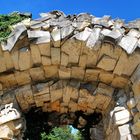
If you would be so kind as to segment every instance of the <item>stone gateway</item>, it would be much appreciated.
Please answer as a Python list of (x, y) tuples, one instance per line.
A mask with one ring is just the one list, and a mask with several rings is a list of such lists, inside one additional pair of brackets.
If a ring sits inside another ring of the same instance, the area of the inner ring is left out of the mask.
[[(59, 11), (54, 11), (47, 13), (42, 13), (40, 18), (35, 20), (27, 19), (13, 26), (13, 31), (6, 42), (2, 42), (0, 46), (0, 140), (21, 140), (23, 139), (28, 121), (27, 122), (24, 115), (32, 109), (39, 110), (50, 113), (50, 119), (48, 119), (48, 123), (53, 126), (65, 124), (73, 124), (76, 128), (81, 129), (88, 125), (90, 126), (89, 132), (89, 138), (92, 140), (140, 140), (140, 47), (140, 30), (139, 21), (136, 21), (126, 24), (122, 20), (118, 19), (114, 20), (107, 16), (100, 18), (95, 17), (92, 15), (84, 13), (77, 15), (66, 15)], [(59, 115), (59, 119), (57, 122), (57, 119)]]

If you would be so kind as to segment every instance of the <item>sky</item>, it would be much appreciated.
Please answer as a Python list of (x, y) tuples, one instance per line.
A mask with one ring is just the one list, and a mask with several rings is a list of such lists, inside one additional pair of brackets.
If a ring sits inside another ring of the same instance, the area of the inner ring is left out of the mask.
[(0, 0), (0, 14), (6, 14), (10, 13), (14, 11), (25, 12), (31, 12), (33, 16), (34, 19), (39, 17), (39, 13), (45, 12), (49, 12), (54, 10), (58, 10), (63, 11), (66, 15), (70, 14), (89, 13), (95, 16), (100, 17), (104, 16), (105, 15), (111, 15), (112, 18), (118, 18), (118, 17), (125, 20), (127, 22), (135, 19), (140, 18), (140, 0)]

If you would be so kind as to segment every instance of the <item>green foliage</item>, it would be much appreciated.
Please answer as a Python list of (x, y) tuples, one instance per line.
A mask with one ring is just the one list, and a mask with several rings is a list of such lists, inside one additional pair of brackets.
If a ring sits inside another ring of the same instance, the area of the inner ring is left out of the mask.
[(52, 129), (52, 131), (47, 135), (44, 131), (41, 135), (41, 140), (83, 140), (81, 133), (78, 131), (74, 134), (72, 132), (72, 128), (69, 126), (65, 126), (63, 127), (56, 127)]
[(27, 18), (27, 16), (22, 15), (22, 17), (19, 13), (15, 12), (8, 15), (0, 15), (0, 42), (3, 41), (5, 41), (8, 37), (10, 34), (12, 30), (11, 29), (11, 25), (13, 25), (17, 23), (22, 21), (23, 20)]

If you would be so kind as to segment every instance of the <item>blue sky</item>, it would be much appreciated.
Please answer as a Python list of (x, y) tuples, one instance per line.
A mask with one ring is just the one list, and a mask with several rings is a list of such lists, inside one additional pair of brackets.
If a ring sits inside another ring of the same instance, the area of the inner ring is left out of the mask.
[(137, 18), (140, 18), (140, 0), (96, 0), (0, 0), (0, 14), (6, 14), (14, 11), (27, 12), (32, 12), (33, 16), (33, 18), (37, 18), (39, 17), (39, 13), (44, 12), (48, 12), (54, 10), (60, 10), (64, 12), (66, 14), (77, 14), (83, 12), (91, 13), (92, 14), (96, 16), (111, 15), (113, 19), (119, 17), (126, 20), (127, 21), (133, 20)]

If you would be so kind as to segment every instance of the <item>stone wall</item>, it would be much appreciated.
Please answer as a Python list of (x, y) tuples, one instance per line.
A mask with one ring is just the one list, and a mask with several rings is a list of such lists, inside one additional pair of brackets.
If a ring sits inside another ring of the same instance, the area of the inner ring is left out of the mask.
[[(103, 139), (110, 140), (119, 140), (123, 139), (126, 140), (130, 139), (135, 140), (139, 139), (140, 131), (140, 97), (140, 76), (139, 72), (140, 68), (140, 39), (139, 27), (136, 21), (126, 25), (121, 19), (114, 20), (107, 16), (100, 18), (98, 18), (88, 14), (70, 15), (67, 16), (59, 11), (54, 11), (49, 13), (42, 13), (41, 18), (34, 20), (27, 19), (13, 26), (13, 31), (7, 40), (7, 42), (2, 42), (0, 49), (0, 99), (1, 109), (0, 138), (3, 139), (22, 139), (22, 134), (25, 127), (16, 128), (17, 121), (24, 122), (22, 116), (17, 118), (9, 119), (6, 113), (1, 113), (7, 109), (3, 109), (4, 106), (12, 103), (14, 110), (23, 114), (29, 111), (32, 107), (41, 108), (43, 112), (50, 112), (55, 111), (63, 114), (64, 113), (75, 112), (80, 110), (87, 114), (95, 112), (101, 112), (103, 116), (102, 124), (91, 129), (91, 138), (95, 137), (97, 140), (101, 139), (99, 136), (102, 125), (104, 126), (103, 135)], [(15, 129), (18, 130), (19, 134), (15, 132)], [(6, 118), (3, 123), (3, 117)], [(22, 123), (23, 127), (26, 123)], [(9, 122), (12, 127), (9, 126)], [(99, 134), (97, 133), (99, 129)]]

